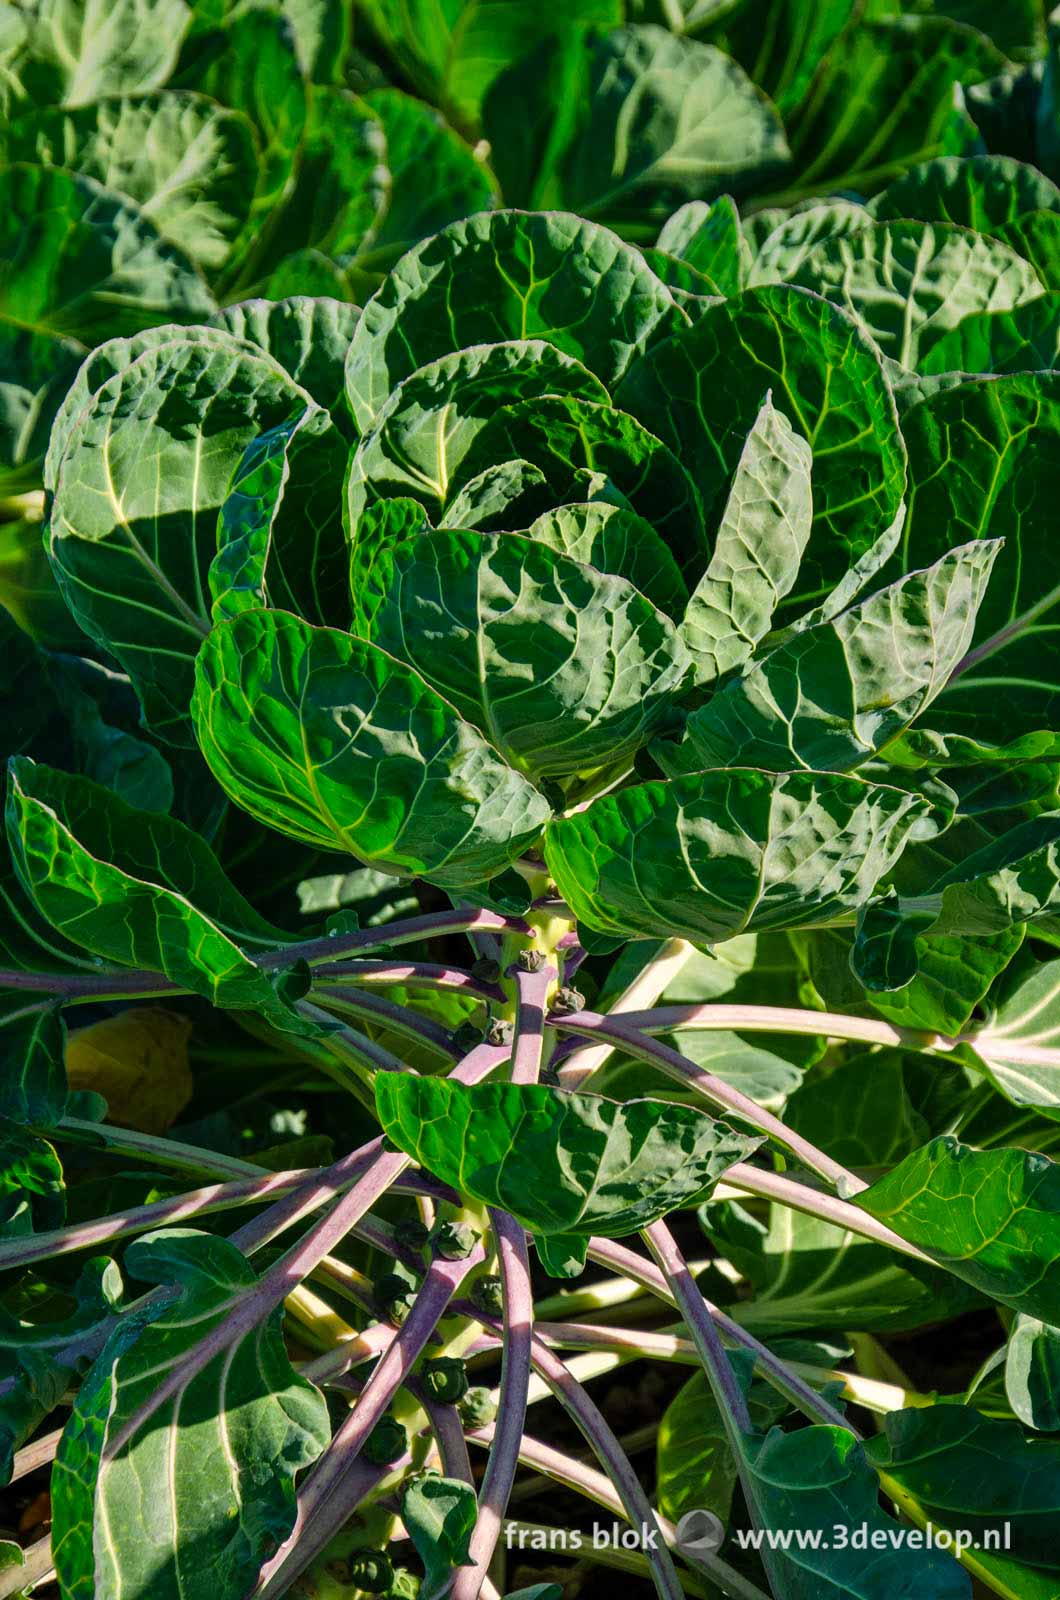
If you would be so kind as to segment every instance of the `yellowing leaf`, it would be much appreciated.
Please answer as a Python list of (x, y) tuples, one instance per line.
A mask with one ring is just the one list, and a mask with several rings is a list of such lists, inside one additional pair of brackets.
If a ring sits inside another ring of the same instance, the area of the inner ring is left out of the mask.
[(188, 1057), (188, 1040), (192, 1026), (189, 1018), (156, 1006), (128, 1010), (69, 1034), (65, 1058), (70, 1089), (95, 1091), (107, 1099), (110, 1121), (151, 1134), (161, 1134), (169, 1128), (190, 1100), (193, 1086)]

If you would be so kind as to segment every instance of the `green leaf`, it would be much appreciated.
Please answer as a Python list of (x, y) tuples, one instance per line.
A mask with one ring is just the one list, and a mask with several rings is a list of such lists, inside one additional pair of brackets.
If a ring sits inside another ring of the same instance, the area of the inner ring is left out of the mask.
[(935, 340), (956, 326), (964, 316), (978, 312), (1009, 310), (1042, 294), (1044, 286), (1035, 271), (1016, 251), (998, 240), (948, 224), (898, 220), (877, 222), (833, 241), (820, 242), (805, 258), (793, 281), (839, 303), (865, 324), (885, 354), (911, 370)]
[(441, 530), (376, 552), (370, 572), (354, 566), (353, 577), (363, 636), (409, 666), (488, 739), (511, 766), (535, 778), (561, 776), (628, 761), (666, 717), (688, 680), (689, 660), (675, 627), (625, 579), (600, 573), (556, 553), (539, 542), (515, 536)]
[(207, 573), (216, 545), (216, 519), (247, 444), (261, 433), (300, 414), (313, 404), (275, 362), (215, 333), (207, 339), (179, 339), (150, 348), (105, 383), (87, 401), (68, 440), (59, 466), (49, 531), (51, 559), (70, 609), (88, 634), (116, 656), (132, 678), (151, 726), (174, 744), (191, 743), (187, 721), (195, 652), (209, 628)]
[[(390, 176), (389, 201), (364, 252), (353, 263), (354, 274), (383, 272), (421, 240), (433, 236), (454, 221), (492, 208), (497, 199), (495, 180), (484, 160), (453, 130), (433, 108), (390, 86), (373, 90), (362, 98), (383, 126), (386, 150), (386, 166)], [(422, 182), (423, 173), (430, 171), (430, 184)]]
[[(704, 1374), (696, 1372), (672, 1400), (660, 1419), (656, 1449), (656, 1480), (659, 1511), (675, 1523), (690, 1511), (706, 1510), (728, 1523), (738, 1475), (737, 1462), (727, 1436), (724, 1421)], [(751, 1385), (746, 1398), (756, 1427), (766, 1429), (788, 1410), (788, 1403), (764, 1382)]]
[(977, 1062), (997, 1088), (1013, 1105), (1032, 1106), (1042, 1115), (1060, 1118), (1060, 960), (1023, 965), (1012, 973), (1013, 981), (1006, 984), (990, 1009), (985, 1025), (977, 1028), (973, 1047)]
[[(37, 487), (47, 446), (51, 419), (75, 374), (85, 352), (80, 342), (23, 327), (0, 314), (0, 361), (5, 377), (0, 392), (0, 493), (13, 495)], [(24, 521), (21, 525), (34, 548), (40, 549), (40, 523)], [(4, 523), (4, 535), (9, 538), (14, 524)]]
[(450, 501), (453, 485), (460, 481), (460, 469), (478, 437), (499, 407), (566, 393), (596, 402), (608, 400), (604, 386), (580, 363), (541, 339), (476, 346), (432, 362), (409, 376), (393, 391), (370, 430), (363, 436), (351, 460), (347, 486), (349, 526), (355, 537), (364, 509), (378, 498), (413, 497), (433, 515), (442, 512)]
[(247, 219), (256, 179), (257, 153), (253, 128), (247, 119), (198, 94), (161, 92), (135, 99), (108, 99), (72, 110), (55, 107), (35, 111), (13, 123), (2, 140), (6, 160), (64, 168), (88, 177), (132, 200), (163, 237), (181, 248), (189, 260), (206, 270), (221, 268)]
[(66, 1193), (62, 1167), (53, 1146), (44, 1139), (12, 1122), (0, 1122), (0, 1236), (5, 1238), (48, 1230), (63, 1225), (66, 1208)]
[(526, 531), (526, 536), (561, 554), (604, 573), (625, 577), (658, 609), (673, 620), (680, 619), (688, 602), (688, 591), (672, 553), (652, 525), (633, 511), (601, 500), (584, 504), (569, 504), (541, 514)]
[(580, 1277), (586, 1266), (588, 1246), (588, 1238), (583, 1235), (561, 1233), (552, 1235), (536, 1235), (534, 1241), (536, 1252), (543, 1270), (551, 1277), (564, 1280), (571, 1280)]
[(8, 836), (20, 881), (41, 915), (63, 935), (96, 955), (124, 965), (159, 972), (220, 1006), (259, 1009), (281, 1026), (296, 1027), (296, 1020), (265, 974), (252, 962), (234, 940), (272, 946), (285, 937), (260, 917), (227, 880), (208, 846), (189, 827), (159, 813), (138, 812), (100, 786), (17, 757), (10, 763), (7, 809)]
[(285, 613), (249, 611), (214, 629), (198, 658), (194, 715), (199, 743), (216, 778), (241, 807), (263, 822), (319, 848), (344, 851), (396, 873), (455, 887), (489, 880), (538, 836), (550, 811), (545, 800), (413, 672), (372, 645), (337, 631), (314, 628)]
[(294, 382), (306, 390), (320, 406), (332, 413), (337, 425), (346, 427), (344, 364), (351, 339), (360, 316), (360, 308), (332, 298), (315, 298), (302, 295), (278, 301), (253, 299), (225, 307), (210, 318), (211, 326), (224, 330), (239, 339), (260, 347), (284, 368)]
[(746, 286), (751, 264), (751, 254), (741, 230), (739, 213), (731, 196), (725, 195), (713, 202), (689, 201), (673, 213), (662, 226), (657, 241), (658, 249), (685, 262), (708, 279), (714, 292), (727, 296), (739, 294)]
[(798, 633), (724, 685), (709, 703), (690, 717), (687, 732), (704, 766), (751, 765), (779, 771), (800, 767), (837, 772), (865, 762), (923, 713), (944, 686), (970, 646), (978, 610), (1000, 543), (979, 541), (952, 551), (926, 571), (913, 573), (828, 622)]
[(882, 1167), (894, 1164), (922, 1144), (931, 1131), (912, 1103), (906, 1085), (906, 1065), (902, 1051), (875, 1051), (871, 1057), (857, 1056), (810, 1074), (787, 1103), (784, 1119), (791, 1128), (850, 1169)]
[(776, 605), (794, 586), (812, 524), (811, 449), (767, 396), (742, 453), (707, 571), (692, 594), (680, 630), (696, 662), (697, 681), (705, 683), (747, 660), (769, 629)]
[(894, 1170), (854, 1198), (854, 1203), (882, 1221), (971, 1286), (1015, 1310), (1054, 1324), (1060, 1322), (1060, 1284), (1053, 1269), (1060, 1244), (1060, 1167), (1043, 1156), (1016, 1149), (979, 1151), (942, 1136), (905, 1158)]
[(176, 246), (166, 240), (131, 201), (102, 187), (92, 178), (56, 168), (19, 163), (0, 171), (0, 253), (8, 264), (0, 289), (0, 319), (41, 335), (76, 339), (88, 344), (171, 320), (194, 321), (212, 312), (215, 302), (192, 264)]
[(637, 1231), (671, 1210), (705, 1194), (729, 1166), (754, 1150), (761, 1141), (737, 1133), (693, 1107), (640, 1099), (621, 1104), (594, 1096), (563, 1092), (545, 1086), (486, 1083), (470, 1087), (445, 1079), (380, 1072), (375, 1082), (377, 1112), (388, 1138), (437, 1177), (488, 1204), (503, 1207), (536, 1234), (596, 1234), (619, 1238)]
[(712, 943), (752, 929), (785, 928), (824, 921), (866, 900), (876, 882), (891, 869), (909, 838), (932, 826), (926, 802), (911, 794), (832, 774), (774, 775), (748, 770), (710, 772), (645, 784), (597, 799), (582, 812), (550, 823), (544, 848), (550, 872), (577, 918), (598, 931), (646, 937), (684, 937), (698, 943)]
[(1060, 1441), (1025, 1440), (1017, 1423), (985, 1417), (967, 1406), (940, 1406), (892, 1412), (883, 1419), (883, 1431), (865, 1445), (871, 1465), (913, 1495), (935, 1524), (969, 1530), (978, 1543), (990, 1530), (1003, 1539), (1006, 1555), (1055, 1572), (1060, 1564), (1051, 1528), (1060, 1482)]
[[(938, 1550), (923, 1551), (901, 1537), (903, 1528), (881, 1510), (878, 1500), (878, 1484), (865, 1447), (845, 1429), (817, 1424), (786, 1434), (774, 1427), (767, 1435), (744, 1435), (743, 1450), (749, 1468), (750, 1488), (765, 1526), (785, 1530), (819, 1530), (822, 1539), (793, 1540), (771, 1559), (781, 1575), (782, 1593), (793, 1597), (813, 1594), (824, 1600), (868, 1600), (877, 1593), (917, 1595), (917, 1600), (969, 1600), (971, 1582), (951, 1555)], [(849, 1539), (844, 1545), (831, 1536), (837, 1524), (860, 1538), (868, 1537), (872, 1560)]]
[(247, 447), (219, 512), (216, 553), (207, 573), (215, 622), (251, 607), (268, 605), (287, 609), (323, 623), (347, 621), (350, 609), (345, 597), (348, 551), (342, 528), (341, 499), (349, 448), (327, 414), (315, 406), (259, 435)]
[(904, 451), (891, 396), (875, 349), (853, 319), (827, 302), (795, 288), (775, 287), (751, 291), (712, 310), (691, 328), (659, 343), (635, 364), (615, 396), (618, 404), (643, 420), (678, 456), (700, 491), (708, 529), (719, 524), (733, 475), (766, 393), (813, 450), (814, 525), (800, 580), (784, 611), (792, 614), (829, 591), (896, 517), (905, 491)]
[(4, 995), (0, 1021), (0, 1117), (18, 1123), (27, 1123), (46, 1128), (54, 1125), (64, 1114), (67, 1096), (66, 1074), (64, 1068), (65, 1029), (59, 1007), (51, 1001), (28, 1003), (25, 994)]
[(964, 383), (913, 408), (903, 426), (910, 453), (911, 503), (899, 558), (906, 566), (930, 561), (956, 540), (1002, 534), (1006, 541), (977, 624), (971, 652), (935, 706), (932, 720), (939, 729), (967, 731), (979, 739), (1008, 738), (1052, 724), (1060, 675), (1060, 653), (1053, 617), (1060, 589), (1049, 581), (1060, 425), (1060, 376), (1049, 373)]
[(863, 17), (835, 40), (821, 64), (811, 93), (788, 129), (799, 196), (839, 190), (870, 192), (914, 164), (948, 153), (944, 145), (953, 114), (954, 84), (972, 84), (1006, 68), (1005, 58), (983, 34), (942, 17)]
[(1016, 1415), (1024, 1425), (1042, 1432), (1060, 1432), (1060, 1329), (1031, 1317), (1020, 1315), (1016, 1319), (1008, 1340), (1005, 1365), (1005, 1393)]
[(174, 1229), (140, 1239), (125, 1251), (128, 1271), (147, 1281), (179, 1284), (182, 1292), (145, 1326), (127, 1323), (113, 1335), (79, 1390), (53, 1469), (53, 1557), (64, 1592), (74, 1600), (178, 1600), (211, 1584), (216, 1592), (242, 1593), (254, 1584), (262, 1564), (292, 1530), (295, 1516), (294, 1477), (319, 1456), (331, 1437), (323, 1395), (293, 1371), (283, 1344), (280, 1309), (233, 1343), (150, 1417), (116, 1453), (112, 1446), (119, 1433), (171, 1370), (254, 1289), (255, 1274), (240, 1253), (224, 1239)]
[(965, 317), (956, 327), (933, 344), (921, 363), (921, 373), (930, 376), (948, 373), (1001, 375), (1015, 372), (1048, 370), (1060, 365), (1060, 294), (1047, 293), (1006, 312), (986, 312)]
[(192, 15), (184, 0), (115, 0), (107, 6), (104, 27), (99, 14), (82, 0), (36, 0), (32, 5), (18, 6), (26, 29), (24, 48), (29, 64), (21, 73), (41, 100), (68, 106), (84, 105), (112, 95), (137, 95), (159, 88), (172, 72)]
[(372, 425), (392, 389), (419, 367), (470, 345), (543, 338), (582, 362), (610, 388), (647, 344), (685, 321), (670, 294), (632, 249), (603, 228), (562, 213), (534, 215), (508, 211), (482, 214), (454, 224), (407, 254), (366, 306), (351, 343), (347, 367), (347, 389), (351, 409), (362, 432)]
[(796, 280), (809, 256), (824, 242), (835, 243), (870, 226), (873, 216), (862, 206), (843, 199), (795, 210), (792, 214), (780, 213), (781, 220), (761, 239), (749, 268), (748, 282), (751, 287)]
[(423, 1475), (412, 1480), (402, 1496), (401, 1507), (402, 1520), (425, 1568), (424, 1586), (427, 1594), (441, 1593), (457, 1567), (470, 1564), (470, 1540), (478, 1516), (478, 1505), (474, 1488), (462, 1481), (429, 1475)]
[[(736, 4), (707, 5), (705, 21), (699, 24), (713, 42), (740, 62), (786, 117), (798, 111), (815, 72), (830, 45), (859, 14), (858, 0), (821, 0), (807, 14), (797, 0), (736, 0)], [(720, 9), (722, 16), (714, 23), (711, 12)]]
[(1003, 155), (993, 154), (963, 158), (945, 157), (913, 167), (871, 200), (867, 208), (876, 220), (916, 219), (928, 222), (948, 222), (988, 235), (1034, 211), (1060, 211), (1060, 188), (1035, 167)]

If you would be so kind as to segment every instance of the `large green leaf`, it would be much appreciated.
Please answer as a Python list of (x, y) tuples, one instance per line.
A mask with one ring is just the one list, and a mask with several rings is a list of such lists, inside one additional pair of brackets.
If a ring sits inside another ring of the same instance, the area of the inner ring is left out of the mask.
[(550, 811), (543, 797), (411, 670), (370, 644), (334, 630), (314, 628), (284, 612), (248, 611), (213, 630), (198, 660), (194, 717), (200, 745), (217, 779), (236, 802), (262, 822), (322, 849), (341, 850), (394, 872), (457, 887), (491, 879), (538, 836)]
[(685, 322), (669, 291), (635, 252), (602, 227), (562, 213), (533, 214), (506, 211), (480, 214), (452, 225), (407, 254), (367, 305), (353, 337), (346, 370), (350, 405), (362, 431), (374, 422), (393, 387), (421, 366), (472, 345), (543, 338), (582, 362), (609, 387), (650, 342)]
[(1041, 1114), (1060, 1119), (1060, 960), (1022, 964), (1013, 970), (989, 1011), (986, 1024), (976, 1029), (974, 1047), (976, 1058), (1000, 1092), (1015, 1105), (1032, 1106)]
[(117, 657), (134, 682), (151, 725), (174, 743), (191, 743), (187, 720), (195, 652), (209, 627), (207, 573), (216, 545), (217, 517), (246, 446), (257, 436), (314, 404), (275, 362), (215, 333), (208, 339), (178, 339), (150, 349), (101, 385), (80, 414), (59, 466), (49, 533), (51, 558), (68, 605), (87, 633)]
[(904, 1159), (894, 1170), (855, 1197), (855, 1203), (980, 1291), (1018, 1311), (1054, 1324), (1060, 1322), (1060, 1283), (1054, 1269), (1060, 1246), (1060, 1167), (1045, 1157), (1017, 1149), (978, 1151), (949, 1137), (940, 1137)]
[(689, 680), (689, 658), (674, 626), (625, 579), (600, 573), (558, 554), (537, 541), (510, 534), (490, 535), (444, 529), (377, 552), (369, 572), (354, 566), (353, 583), (364, 636), (410, 666), (467, 720), (481, 731), (512, 766), (534, 777), (559, 777), (625, 761), (651, 736)]
[(279, 1310), (234, 1340), (114, 1452), (113, 1445), (123, 1428), (197, 1342), (223, 1322), (235, 1302), (252, 1294), (256, 1274), (227, 1240), (178, 1229), (139, 1239), (124, 1254), (129, 1271), (148, 1281), (179, 1284), (181, 1293), (145, 1326), (127, 1321), (112, 1337), (81, 1386), (60, 1445), (53, 1476), (53, 1559), (69, 1600), (184, 1600), (191, 1595), (244, 1593), (253, 1586), (262, 1563), (292, 1530), (295, 1514), (294, 1480), (325, 1448), (331, 1435), (324, 1396), (293, 1371), (282, 1340)]
[(64, 1061), (65, 1031), (59, 1007), (49, 1000), (27, 1002), (27, 996), (16, 994), (4, 995), (0, 1017), (0, 1117), (15, 1122), (47, 1127), (57, 1122), (66, 1109), (67, 1089)]
[(769, 287), (749, 292), (710, 311), (692, 327), (658, 344), (635, 364), (617, 393), (617, 403), (637, 416), (676, 452), (701, 494), (708, 528), (720, 523), (731, 479), (766, 394), (813, 449), (814, 526), (799, 582), (787, 603), (791, 613), (831, 590), (898, 514), (905, 488), (905, 459), (892, 399), (876, 351), (857, 323), (839, 308), (800, 289)]
[[(659, 1510), (674, 1522), (690, 1511), (709, 1511), (728, 1523), (738, 1473), (737, 1462), (727, 1437), (724, 1420), (703, 1373), (697, 1372), (690, 1378), (664, 1412), (659, 1423), (656, 1453), (656, 1481)], [(785, 1400), (762, 1381), (751, 1385), (747, 1401), (755, 1425), (763, 1430), (779, 1419), (787, 1408)]]
[(751, 266), (751, 253), (741, 231), (739, 214), (732, 197), (724, 196), (711, 204), (700, 201), (688, 202), (669, 217), (660, 231), (657, 242), (658, 249), (684, 262), (707, 278), (717, 293), (727, 296), (740, 293), (746, 286)]
[(360, 313), (359, 307), (328, 297), (293, 296), (279, 301), (254, 299), (227, 306), (210, 317), (211, 325), (264, 350), (327, 411), (334, 413), (337, 424), (349, 426), (345, 413), (344, 363)]
[(631, 510), (600, 500), (590, 503), (564, 505), (540, 515), (526, 531), (527, 536), (564, 555), (600, 571), (625, 577), (659, 610), (676, 621), (681, 618), (688, 600), (688, 591), (672, 553), (651, 524)]
[(1060, 1432), (1060, 1329), (1035, 1318), (1019, 1315), (1015, 1320), (1007, 1344), (1005, 1368), (1005, 1392), (1015, 1414), (1024, 1425), (1042, 1432)]
[(820, 242), (806, 257), (793, 281), (840, 303), (867, 326), (885, 355), (912, 369), (933, 342), (956, 326), (964, 316), (980, 312), (1009, 310), (1042, 294), (1044, 285), (1031, 266), (1014, 249), (998, 240), (948, 224), (898, 220), (877, 222), (832, 241)]
[(18, 119), (1, 139), (6, 159), (71, 169), (136, 202), (142, 215), (198, 265), (210, 270), (222, 266), (248, 215), (256, 178), (256, 140), (248, 119), (196, 93), (176, 94), (165, 91), (135, 99), (108, 99), (74, 109), (45, 108)]
[(1006, 540), (985, 602), (980, 611), (972, 648), (932, 713), (936, 726), (964, 730), (979, 738), (1009, 738), (1053, 723), (1060, 680), (1060, 651), (1053, 617), (1060, 590), (1051, 580), (1060, 454), (1060, 375), (1047, 373), (965, 383), (933, 397), (910, 411), (903, 428), (910, 454), (911, 503), (899, 557), (906, 566), (921, 565), (961, 539), (1000, 535)]
[(802, 766), (825, 771), (846, 770), (868, 759), (915, 721), (943, 688), (970, 645), (980, 604), (1000, 543), (979, 541), (950, 552), (927, 571), (914, 573), (841, 614), (836, 620), (801, 631), (724, 685), (707, 706), (694, 713), (688, 723), (689, 739), (703, 766), (754, 765), (781, 772)]
[(436, 360), (407, 377), (392, 393), (371, 429), (363, 436), (351, 461), (347, 486), (349, 525), (354, 537), (364, 508), (375, 499), (409, 495), (435, 516), (446, 508), (462, 465), (476, 439), (499, 408), (523, 400), (535, 401), (547, 395), (570, 394), (596, 402), (608, 400), (605, 388), (587, 368), (542, 339), (475, 346)]
[(793, 588), (812, 525), (811, 449), (767, 398), (743, 449), (707, 571), (692, 594), (682, 622), (682, 634), (695, 659), (697, 681), (709, 681), (745, 661), (768, 630), (778, 601)]
[(1046, 293), (1009, 311), (974, 314), (966, 317), (952, 330), (933, 344), (921, 363), (921, 373), (932, 377), (944, 374), (1000, 375), (1017, 372), (1049, 370), (1060, 365), (1060, 294)]
[(883, 1420), (882, 1431), (865, 1446), (871, 1465), (907, 1490), (937, 1525), (969, 1530), (978, 1542), (991, 1530), (1011, 1558), (1056, 1572), (1060, 1564), (1055, 1537), (1055, 1509), (1060, 1493), (1060, 1442), (1026, 1439), (1017, 1424), (984, 1416), (967, 1406), (942, 1405), (890, 1413)]
[(342, 527), (341, 498), (349, 448), (325, 411), (313, 407), (257, 436), (247, 447), (219, 513), (216, 550), (208, 575), (214, 620), (221, 620), (249, 607), (266, 605), (288, 609), (318, 622), (340, 624), (349, 620), (349, 605), (345, 594), (348, 553)]
[(636, 1232), (672, 1209), (705, 1194), (727, 1168), (755, 1149), (760, 1141), (740, 1134), (693, 1107), (652, 1100), (634, 1100), (622, 1104), (595, 1096), (558, 1091), (544, 1086), (489, 1083), (469, 1087), (450, 1080), (382, 1072), (376, 1076), (376, 1107), (389, 1139), (437, 1177), (488, 1204), (502, 1207), (533, 1231), (544, 1235), (571, 1233), (620, 1237)]
[(1045, 210), (1060, 211), (1060, 189), (1037, 168), (1002, 155), (991, 154), (966, 158), (944, 157), (911, 168), (869, 203), (869, 211), (878, 220), (901, 219), (951, 223), (988, 235), (1030, 213)]
[(43, 104), (81, 106), (112, 95), (137, 95), (159, 88), (172, 72), (192, 15), (186, 0), (109, 0), (105, 10), (81, 0), (21, 0), (16, 9), (23, 26), (22, 42), (7, 69), (23, 93)]
[[(741, 63), (755, 82), (762, 87), (786, 117), (798, 111), (816, 70), (829, 47), (863, 8), (858, 0), (820, 0), (808, 12), (798, 0), (735, 0), (734, 4), (707, 7), (703, 26), (706, 36)], [(711, 12), (721, 9), (720, 21), (712, 23)]]
[(676, 935), (709, 944), (752, 928), (782, 928), (822, 922), (867, 900), (876, 882), (892, 867), (910, 837), (932, 827), (926, 802), (909, 793), (831, 774), (772, 775), (750, 769), (704, 773), (642, 785), (598, 799), (580, 813), (554, 821), (547, 830), (545, 849), (550, 871), (575, 915), (597, 931), (664, 938)]
[(138, 812), (100, 786), (17, 757), (8, 775), (7, 832), (19, 879), (42, 916), (61, 934), (94, 954), (122, 964), (160, 973), (223, 1006), (259, 1009), (293, 1027), (293, 1018), (269, 979), (235, 942), (271, 946), (283, 939), (228, 882), (208, 846), (186, 825), (160, 814)]
[[(825, 241), (832, 244), (871, 225), (873, 217), (864, 206), (845, 200), (833, 200), (789, 211), (769, 212), (747, 219), (747, 232), (767, 230), (757, 243), (747, 277), (751, 287), (797, 280), (807, 258)], [(780, 216), (772, 229), (767, 229), (768, 218)]]

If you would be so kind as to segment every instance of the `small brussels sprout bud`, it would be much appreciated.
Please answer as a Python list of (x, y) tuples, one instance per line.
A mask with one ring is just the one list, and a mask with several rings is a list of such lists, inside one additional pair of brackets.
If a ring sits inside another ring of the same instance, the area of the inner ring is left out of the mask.
[(410, 1218), (399, 1221), (395, 1227), (395, 1237), (398, 1244), (402, 1248), (414, 1251), (422, 1251), (425, 1247), (430, 1236), (430, 1231), (427, 1226), (417, 1219)]
[(495, 1420), (497, 1413), (497, 1406), (490, 1389), (482, 1386), (476, 1386), (468, 1389), (459, 1403), (458, 1410), (464, 1426), (471, 1429), (486, 1427)]
[(484, 1275), (475, 1282), (472, 1291), (471, 1298), (476, 1307), (491, 1316), (501, 1316), (503, 1312), (503, 1287), (501, 1277), (490, 1275)]
[(446, 1260), (453, 1261), (467, 1258), (475, 1247), (479, 1237), (472, 1228), (463, 1223), (443, 1222), (436, 1226), (430, 1237), (435, 1254)]
[(552, 1002), (552, 1010), (559, 1015), (565, 1015), (574, 1013), (583, 1009), (585, 1004), (584, 996), (575, 988), (564, 986), (557, 991)]
[(348, 1561), (349, 1580), (356, 1587), (369, 1594), (386, 1594), (391, 1588), (394, 1577), (394, 1568), (388, 1556), (383, 1551), (365, 1550), (353, 1554)]
[(373, 1285), (377, 1301), (391, 1320), (402, 1321), (408, 1313), (415, 1298), (416, 1288), (406, 1278), (397, 1273), (387, 1273), (380, 1276)]
[(514, 1036), (514, 1026), (510, 1021), (498, 1019), (492, 1019), (487, 1027), (486, 1036), (486, 1042), (492, 1046), (505, 1046), (512, 1043)]
[(365, 1442), (363, 1449), (365, 1457), (373, 1464), (382, 1466), (390, 1463), (404, 1453), (408, 1444), (406, 1429), (389, 1415), (384, 1415), (372, 1430)]
[(517, 959), (517, 966), (522, 973), (532, 974), (538, 973), (543, 969), (546, 959), (544, 952), (534, 949), (524, 949), (519, 952)]
[(454, 1404), (463, 1398), (468, 1391), (469, 1383), (465, 1366), (461, 1359), (442, 1357), (425, 1361), (422, 1371), (424, 1389), (430, 1398), (443, 1403)]
[(454, 1032), (453, 1037), (454, 1046), (463, 1052), (468, 1053), (483, 1042), (483, 1031), (470, 1022), (465, 1022), (460, 1024)]
[(470, 970), (473, 976), (482, 982), (495, 983), (500, 980), (501, 972), (500, 964), (494, 959), (487, 957), (480, 957), (473, 962)]

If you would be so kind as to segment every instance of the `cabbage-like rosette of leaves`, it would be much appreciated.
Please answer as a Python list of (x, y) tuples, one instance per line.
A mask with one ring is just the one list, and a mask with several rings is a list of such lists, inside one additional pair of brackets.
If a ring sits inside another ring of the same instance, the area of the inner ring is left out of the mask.
[(603, 384), (583, 364), (541, 338), (475, 346), (441, 358), (417, 370), (397, 386), (352, 455), (347, 483), (349, 527), (355, 531), (366, 506), (379, 497), (412, 496), (436, 518), (447, 507), (452, 485), (475, 440), (499, 407), (523, 400), (534, 402), (548, 395), (570, 394), (606, 404), (608, 397)]
[(150, 725), (172, 744), (192, 744), (188, 716), (195, 652), (210, 626), (208, 571), (217, 546), (217, 518), (247, 446), (259, 435), (316, 405), (272, 358), (216, 331), (204, 339), (193, 334), (150, 347), (89, 395), (68, 437), (59, 466), (48, 531), (50, 561), (70, 610), (92, 640), (117, 657), (132, 680)]
[(648, 938), (682, 937), (707, 945), (748, 931), (812, 926), (850, 915), (869, 899), (877, 883), (890, 871), (911, 839), (930, 836), (941, 824), (926, 800), (906, 791), (831, 773), (769, 774), (752, 768), (694, 773), (639, 785), (595, 800), (583, 811), (551, 821), (545, 835), (545, 858), (559, 891), (580, 922), (601, 933)]
[(197, 659), (193, 716), (200, 747), (217, 780), (236, 803), (263, 823), (319, 848), (349, 852), (361, 861), (401, 876), (424, 877), (442, 886), (460, 888), (491, 879), (539, 837), (550, 810), (543, 796), (413, 670), (371, 643), (335, 629), (314, 627), (288, 613), (252, 609), (214, 628)]
[(371, 427), (393, 389), (420, 366), (473, 345), (542, 338), (586, 365), (610, 389), (648, 344), (688, 322), (672, 295), (635, 249), (604, 228), (563, 212), (486, 211), (451, 225), (406, 253), (365, 307), (352, 340), (345, 370), (350, 408), (361, 432)]
[(695, 1108), (647, 1098), (620, 1103), (595, 1095), (559, 1091), (547, 1086), (490, 1083), (468, 1086), (444, 1079), (387, 1073), (376, 1076), (376, 1103), (382, 1125), (390, 1140), (433, 1174), (487, 1204), (503, 1207), (535, 1233), (620, 1236), (635, 1232), (674, 1208), (706, 1195), (730, 1165), (749, 1156), (762, 1143)]
[[(452, 483), (454, 498), (444, 520), (454, 527), (457, 499), (473, 480), (496, 464), (517, 459), (541, 475), (534, 480), (529, 500), (532, 519), (541, 514), (536, 504), (544, 493), (547, 508), (581, 500), (608, 499), (629, 508), (649, 523), (666, 543), (684, 576), (696, 582), (707, 561), (707, 545), (703, 512), (697, 487), (676, 454), (640, 421), (610, 405), (566, 394), (537, 400), (516, 402), (498, 409), (475, 439)], [(514, 496), (507, 505), (502, 527), (519, 526), (520, 500)]]
[(783, 601), (779, 620), (791, 619), (833, 589), (898, 515), (906, 487), (906, 457), (893, 397), (875, 344), (861, 325), (838, 306), (806, 290), (783, 285), (750, 290), (710, 309), (692, 325), (655, 344), (633, 362), (614, 394), (615, 404), (638, 418), (675, 453), (697, 487), (708, 529), (719, 525), (738, 463), (766, 395), (813, 451), (813, 529), (797, 583)]
[(512, 766), (535, 777), (562, 777), (628, 761), (662, 723), (691, 679), (691, 660), (675, 626), (629, 582), (569, 559), (541, 542), (517, 535), (443, 529), (376, 550), (369, 568), (354, 566), (353, 587), (359, 632), (414, 669), (468, 721), (480, 730)]

